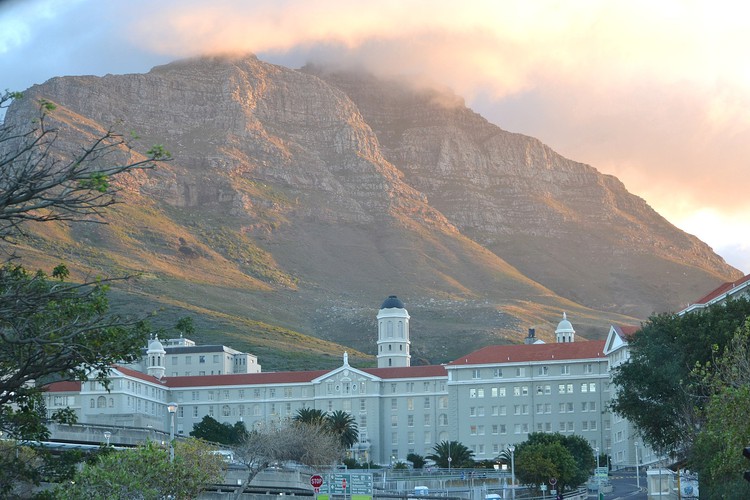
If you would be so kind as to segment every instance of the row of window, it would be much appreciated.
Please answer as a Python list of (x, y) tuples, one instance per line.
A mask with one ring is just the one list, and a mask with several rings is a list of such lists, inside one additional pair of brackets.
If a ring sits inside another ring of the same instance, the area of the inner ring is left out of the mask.
[[(492, 378), (504, 378), (504, 369), (499, 367), (490, 369), (484, 369), (478, 368), (472, 369), (472, 379), (482, 379), (487, 370), (492, 370)], [(527, 377), (527, 372), (532, 372), (530, 367), (505, 368), (505, 376), (508, 376), (508, 371), (516, 377)], [(553, 374), (551, 367), (543, 365), (537, 366), (535, 372), (537, 376), (549, 376)], [(557, 374), (562, 375), (572, 375), (571, 365), (558, 365)], [(582, 364), (582, 374), (595, 374), (595, 365), (591, 363)]]
[[(597, 382), (585, 382), (580, 384), (580, 393), (594, 393), (597, 389)], [(529, 386), (524, 385), (522, 386), (513, 386), (512, 391), (513, 396), (522, 397), (529, 395)], [(558, 385), (558, 394), (573, 394), (575, 383), (563, 383)], [(490, 387), (490, 397), (507, 397), (507, 387)], [(551, 395), (552, 387), (548, 384), (540, 384), (536, 386), (536, 393), (538, 396)], [(486, 393), (485, 388), (469, 388), (469, 398), (484, 398)]]

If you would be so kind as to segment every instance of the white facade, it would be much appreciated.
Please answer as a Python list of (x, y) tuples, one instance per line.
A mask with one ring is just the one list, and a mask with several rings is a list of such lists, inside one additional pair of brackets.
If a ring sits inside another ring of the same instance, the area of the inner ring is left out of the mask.
[[(75, 410), (81, 423), (104, 424), (147, 428), (168, 432), (170, 423), (166, 405), (172, 400), (179, 404), (175, 419), (176, 434), (186, 434), (207, 415), (229, 425), (241, 420), (249, 428), (294, 416), (300, 408), (316, 408), (326, 412), (341, 410), (351, 413), (359, 426), (360, 442), (352, 449), (355, 458), (383, 464), (405, 459), (408, 453), (428, 455), (439, 441), (458, 440), (471, 449), (477, 460), (493, 459), (509, 445), (525, 441), (530, 432), (559, 432), (579, 435), (587, 439), (593, 448), (611, 449), (613, 418), (607, 410), (611, 395), (605, 341), (575, 342), (574, 330), (565, 316), (558, 327), (565, 334), (563, 342), (552, 344), (538, 343), (486, 347), (445, 365), (410, 366), (408, 313), (396, 296), (387, 298), (378, 314), (378, 369), (350, 367), (346, 353), (342, 353), (343, 365), (333, 370), (261, 373), (259, 364), (253, 373), (233, 373), (235, 351), (223, 346), (197, 346), (183, 338), (178, 346), (152, 339), (144, 361), (138, 368), (113, 367), (110, 393), (94, 381), (78, 384), (66, 382), (51, 385), (47, 401), (49, 412), (68, 406)], [(159, 378), (147, 372), (160, 372), (158, 355), (162, 354), (164, 375)], [(212, 365), (215, 354), (224, 364)]]

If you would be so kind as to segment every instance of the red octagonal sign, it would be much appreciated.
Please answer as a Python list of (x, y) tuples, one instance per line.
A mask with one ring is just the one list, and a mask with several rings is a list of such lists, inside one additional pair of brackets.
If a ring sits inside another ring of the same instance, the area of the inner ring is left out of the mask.
[(321, 475), (312, 475), (310, 479), (310, 483), (314, 488), (318, 488), (322, 486), (323, 482), (323, 479)]

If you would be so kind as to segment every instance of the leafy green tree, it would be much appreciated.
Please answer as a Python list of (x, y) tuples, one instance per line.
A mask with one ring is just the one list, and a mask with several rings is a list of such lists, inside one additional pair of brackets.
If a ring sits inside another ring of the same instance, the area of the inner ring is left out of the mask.
[(233, 425), (222, 423), (207, 415), (197, 424), (193, 428), (189, 435), (193, 437), (214, 443), (232, 445), (240, 443), (248, 433), (243, 422), (237, 422)]
[(460, 468), (473, 467), (474, 463), (473, 452), (460, 442), (454, 441), (442, 441), (434, 446), (431, 454), (426, 456), (426, 458), (434, 461), (440, 468), (449, 468), (449, 462), (448, 458), (450, 457), (450, 467)]
[(713, 499), (736, 497), (750, 498), (750, 485), (743, 478), (743, 472), (748, 469), (747, 459), (742, 456), (741, 450), (750, 444), (750, 427), (747, 422), (750, 405), (750, 317), (742, 327), (738, 329), (723, 354), (712, 363), (697, 368), (695, 372), (702, 375), (705, 386), (710, 395), (705, 414), (706, 423), (698, 435), (689, 458), (690, 468), (699, 473), (701, 484), (701, 497)]
[(213, 453), (210, 445), (195, 439), (175, 441), (175, 462), (170, 462), (168, 449), (156, 445), (152, 440), (135, 449), (123, 450), (103, 455), (94, 463), (85, 465), (80, 473), (76, 475), (72, 484), (61, 486), (55, 492), (55, 497), (64, 500), (135, 499), (196, 498), (208, 483), (221, 482), (224, 466), (222, 457)]
[(542, 484), (546, 484), (550, 478), (557, 478), (560, 488), (566, 485), (574, 488), (578, 469), (575, 461), (569, 450), (559, 442), (525, 442), (517, 447), (515, 459), (515, 475), (521, 483), (538, 487)]
[(350, 449), (354, 444), (358, 442), (358, 428), (355, 418), (349, 413), (342, 410), (336, 410), (326, 416), (326, 422), (328, 427), (334, 434), (338, 436), (343, 446)]
[(704, 389), (700, 375), (693, 370), (697, 366), (706, 366), (715, 355), (721, 355), (735, 332), (750, 314), (750, 301), (742, 298), (683, 315), (665, 314), (652, 316), (630, 340), (631, 356), (629, 362), (621, 365), (614, 371), (613, 382), (618, 388), (610, 407), (613, 411), (633, 422), (647, 443), (660, 453), (669, 453), (678, 460), (687, 457), (699, 429), (703, 428), (705, 416), (704, 408), (710, 397)]
[(175, 328), (181, 335), (186, 336), (190, 336), (195, 332), (195, 328), (193, 318), (188, 316), (186, 316), (179, 319), (176, 324)]
[[(542, 475), (551, 472), (555, 473), (546, 477), (545, 482), (551, 477), (558, 478), (558, 488), (568, 487), (573, 489), (586, 482), (592, 471), (595, 463), (594, 451), (585, 439), (577, 435), (566, 436), (560, 433), (537, 433), (530, 433), (526, 441), (517, 446), (515, 453), (516, 471), (519, 478), (527, 484), (542, 484), (538, 480)], [(528, 447), (534, 452), (525, 455)]]
[[(64, 265), (57, 266), (50, 276), (41, 271), (32, 272), (14, 262), (9, 250), (8, 257), (0, 265), (0, 429), (6, 438), (25, 440), (43, 440), (49, 435), (44, 422), (48, 417), (42, 398), (43, 384), (55, 380), (82, 380), (92, 376), (107, 385), (108, 367), (115, 362), (128, 362), (136, 359), (146, 338), (145, 325), (138, 320), (110, 313), (107, 293), (110, 280), (76, 283), (68, 282), (69, 272)], [(25, 121), (24, 113), (13, 113), (10, 108), (0, 128), (0, 239), (8, 244), (3, 250), (13, 249), (12, 244), (25, 237), (25, 224), (53, 221), (103, 223), (103, 209), (115, 203), (118, 185), (114, 178), (151, 166), (169, 156), (162, 147), (154, 147), (144, 156), (132, 157), (131, 150), (123, 137), (113, 132), (106, 132), (72, 156), (57, 144), (58, 130), (53, 125), (55, 104), (43, 100), (38, 103), (39, 113), (33, 121)], [(6, 91), (0, 97), (0, 108), (7, 108), (13, 100), (23, 106), (23, 95)], [(28, 470), (18, 464), (5, 463), (0, 468), (0, 484), (6, 484), (8, 471)], [(51, 421), (71, 422), (75, 414), (71, 410), (62, 410), (51, 415)], [(34, 481), (36, 476), (30, 473), (27, 478)]]

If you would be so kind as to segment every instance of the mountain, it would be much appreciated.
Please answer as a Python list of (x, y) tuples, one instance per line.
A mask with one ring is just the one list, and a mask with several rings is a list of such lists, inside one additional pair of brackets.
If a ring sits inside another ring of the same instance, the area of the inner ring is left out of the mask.
[(222, 342), (257, 353), (265, 369), (336, 366), (345, 348), (354, 362), (370, 363), (375, 350), (375, 314), (385, 296), (397, 293), (411, 314), (413, 363), (447, 361), (489, 343), (518, 342), (532, 326), (548, 341), (564, 310), (582, 337), (602, 338), (611, 322), (636, 324), (652, 312), (676, 309), (714, 284), (741, 276), (700, 240), (677, 229), (616, 180), (587, 165), (565, 159), (534, 138), (505, 131), (473, 112), (453, 93), (356, 72), (329, 71), (312, 65), (296, 70), (265, 63), (252, 56), (187, 59), (154, 68), (147, 74), (59, 77), (31, 88), (7, 110), (6, 123), (23, 125), (34, 117), (36, 99), (43, 97), (59, 105), (52, 116), (60, 130), (59, 146), (71, 153), (109, 128), (138, 134), (133, 144), (142, 152), (157, 142), (172, 152), (174, 161), (120, 180), (122, 203), (107, 213), (108, 225), (83, 224), (38, 226), (18, 250), (29, 265), (50, 266), (64, 259), (79, 275), (136, 275), (115, 291), (118, 307), (136, 309), (161, 308), (155, 322), (165, 327), (184, 314), (195, 318), (200, 341)]

